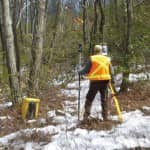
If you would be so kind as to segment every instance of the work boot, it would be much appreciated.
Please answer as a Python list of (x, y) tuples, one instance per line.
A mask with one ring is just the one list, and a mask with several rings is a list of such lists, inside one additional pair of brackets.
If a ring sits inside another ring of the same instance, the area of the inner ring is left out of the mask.
[(88, 120), (89, 114), (90, 113), (85, 112), (83, 116), (83, 121), (84, 121)]
[(85, 111), (83, 116), (83, 120), (87, 120), (90, 114), (91, 106), (91, 101), (87, 99), (86, 98), (85, 107)]

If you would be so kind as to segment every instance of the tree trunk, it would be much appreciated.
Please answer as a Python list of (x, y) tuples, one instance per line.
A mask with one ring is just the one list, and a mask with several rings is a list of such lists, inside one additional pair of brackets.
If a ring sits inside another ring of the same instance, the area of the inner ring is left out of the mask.
[(89, 53), (90, 55), (93, 54), (93, 49), (96, 42), (97, 44), (97, 39), (96, 35), (97, 31), (97, 27), (98, 21), (96, 20), (98, 20), (97, 5), (98, 0), (95, 0), (94, 3), (93, 7), (94, 5), (94, 20), (91, 28), (90, 37), (89, 51), (90, 49)]
[[(22, 22), (20, 20), (19, 26), (20, 36), (21, 44), (25, 43), (24, 42), (23, 35)], [(21, 14), (22, 4), (23, 6), (22, 0), (18, 1), (18, 7), (17, 5), (18, 9), (18, 13), (17, 24), (18, 26), (19, 16), (20, 12)], [(18, 28), (17, 25), (16, 28)]]
[(37, 7), (38, 12), (36, 18), (35, 30), (34, 30), (31, 52), (32, 57), (31, 62), (29, 78), (29, 90), (30, 90), (28, 94), (34, 96), (36, 96), (39, 88), (39, 78), (41, 62), (42, 58), (43, 46), (43, 41), (45, 25), (45, 8), (46, 0), (38, 0), (38, 4)]
[(118, 0), (114, 0), (114, 12), (115, 18), (116, 26), (117, 28), (119, 23), (118, 18)]
[(3, 52), (4, 52), (5, 49), (6, 51), (6, 47), (4, 33), (4, 26), (3, 22), (2, 9), (1, 5), (2, 5), (0, 0), (0, 35), (2, 48)]
[(53, 28), (53, 32), (52, 37), (50, 43), (50, 47), (51, 51), (48, 57), (48, 64), (50, 65), (52, 61), (53, 57), (53, 50), (56, 39), (57, 32), (59, 20), (60, 15), (60, 11), (61, 7), (60, 9), (61, 5), (60, 7), (61, 3), (60, 0), (55, 1), (57, 2), (56, 14), (55, 19), (54, 25)]
[(2, 50), (4, 51), (5, 48), (6, 50), (5, 45), (4, 42), (5, 44), (4, 40), (3, 27), (2, 22), (1, 24), (1, 19), (0, 21), (0, 36), (1, 40)]
[(100, 19), (99, 31), (100, 33), (99, 38), (99, 42), (100, 40), (103, 44), (104, 37), (103, 33), (104, 35), (104, 31), (105, 17), (102, 3), (102, 0), (97, 1), (99, 2), (98, 5), (99, 3), (99, 8), (101, 16)]
[(2, 11), (1, 4), (1, 0), (0, 2), (0, 34), (2, 49), (2, 53), (3, 57), (2, 55), (3, 59), (3, 72), (5, 72), (6, 65), (5, 67), (6, 57), (5, 53), (6, 47), (4, 34), (4, 27), (2, 19), (2, 14), (1, 9)]
[(87, 38), (86, 33), (86, 23), (87, 15), (86, 8), (87, 4), (86, 6), (86, 0), (83, 0), (83, 48), (84, 50), (86, 43), (86, 38), (87, 40), (86, 36)]
[(126, 0), (127, 6), (127, 28), (126, 41), (126, 50), (129, 54), (129, 47), (131, 43), (131, 25), (132, 21), (131, 23), (132, 19), (131, 17), (132, 15), (132, 11), (131, 13), (132, 7), (132, 0)]
[(64, 32), (64, 9), (63, 0), (60, 0), (60, 25), (59, 23), (60, 28), (60, 32)]
[(98, 18), (97, 8), (97, 4), (98, 0), (95, 0), (94, 7), (94, 23), (93, 32), (94, 36), (93, 34), (94, 40), (94, 46), (95, 44), (97, 41), (96, 42), (97, 37), (96, 36), (97, 30), (97, 26), (98, 20), (97, 22)]
[(124, 18), (125, 22), (125, 26), (126, 25), (124, 29), (124, 40), (123, 44), (124, 50), (124, 62), (123, 66), (124, 64), (123, 80), (121, 87), (121, 90), (127, 90), (128, 85), (129, 81), (128, 81), (130, 65), (129, 63), (131, 58), (130, 57), (130, 47), (129, 49), (131, 42), (131, 30), (132, 22), (131, 24), (132, 20), (132, 0), (126, 0), (126, 2), (127, 16), (125, 20)]
[[(16, 60), (17, 68), (18, 76), (20, 72), (20, 52), (18, 43), (17, 30), (16, 32), (17, 18), (17, 2), (18, 1), (14, 0), (13, 5), (14, 6), (13, 9), (13, 27), (14, 41), (15, 50), (16, 52), (15, 51), (16, 56)], [(20, 76), (19, 77), (20, 79)]]
[(28, 34), (28, 30), (29, 18), (29, 5), (28, 7), (29, 0), (25, 0), (26, 9), (26, 13), (24, 14), (26, 14), (26, 18), (25, 29), (26, 34)]
[(14, 42), (14, 38), (12, 26), (12, 21), (11, 21), (9, 5), (9, 0), (1, 0), (2, 6), (2, 14), (4, 26), (4, 34), (6, 47), (7, 63), (8, 70), (10, 83), (11, 94), (13, 99), (13, 103), (15, 104), (16, 103), (21, 102), (21, 95), (19, 82), (17, 70), (16, 59), (15, 49)]

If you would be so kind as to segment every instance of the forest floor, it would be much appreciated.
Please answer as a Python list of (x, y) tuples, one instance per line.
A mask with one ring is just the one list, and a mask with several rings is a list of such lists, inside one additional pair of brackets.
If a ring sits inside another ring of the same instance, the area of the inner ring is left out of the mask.
[[(63, 110), (63, 102), (69, 99), (68, 98), (67, 96), (62, 94), (61, 89), (60, 87), (54, 87), (47, 90), (43, 91), (40, 92), (40, 100), (41, 98), (39, 113), (39, 117), (37, 118), (45, 118), (46, 122), (44, 123), (40, 122), (32, 123), (28, 123), (28, 121), (21, 118), (21, 106), (11, 107), (3, 109), (0, 107), (0, 117), (5, 116), (8, 118), (6, 119), (0, 119), (0, 137), (15, 132), (19, 130), (28, 128), (41, 127), (49, 125), (54, 125), (54, 123), (50, 120), (46, 119), (47, 117), (47, 112), (51, 110)], [(117, 95), (121, 108), (122, 111), (127, 111), (125, 112), (132, 111), (138, 109), (139, 109), (144, 112), (145, 115), (150, 115), (150, 112), (145, 109), (143, 109), (143, 106), (147, 106), (150, 107), (150, 93), (149, 91), (150, 87), (150, 83), (147, 81), (142, 81), (138, 83), (134, 83), (130, 86), (130, 90), (127, 92), (121, 92)], [(99, 120), (92, 118), (92, 121), (87, 121), (89, 122), (79, 124), (79, 128), (83, 128), (99, 130), (107, 130), (111, 128), (111, 127), (118, 122), (114, 122), (110, 121), (103, 122)], [(114, 107), (110, 107), (110, 114), (116, 114), (116, 112)], [(71, 101), (75, 101), (75, 97), (69, 97), (70, 102)], [(0, 105), (4, 102), (4, 100), (0, 100)], [(59, 112), (55, 111), (57, 112), (55, 113), (61, 113)]]

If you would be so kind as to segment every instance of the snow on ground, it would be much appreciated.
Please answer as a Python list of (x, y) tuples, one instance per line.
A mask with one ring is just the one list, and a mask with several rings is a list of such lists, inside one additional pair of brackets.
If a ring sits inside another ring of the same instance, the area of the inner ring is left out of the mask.
[(133, 82), (137, 82), (139, 80), (145, 80), (150, 79), (150, 73), (147, 72), (147, 73), (131, 74), (129, 76), (129, 81)]
[(7, 108), (12, 106), (12, 102), (7, 102), (3, 104), (0, 104), (0, 109)]
[[(116, 150), (133, 148), (137, 147), (141, 147), (150, 148), (150, 116), (145, 116), (140, 110), (136, 110), (131, 112), (123, 112), (123, 118), (124, 120), (122, 124), (118, 124), (112, 129), (108, 131), (101, 131), (91, 130), (89, 131), (85, 129), (76, 128), (73, 130), (69, 130), (77, 125), (78, 121), (77, 114), (77, 101), (73, 102), (68, 101), (64, 102), (64, 111), (58, 110), (61, 114), (66, 114), (64, 115), (57, 116), (55, 110), (48, 111), (48, 116), (58, 123), (58, 125), (54, 126), (51, 125), (43, 128), (38, 128), (22, 130), (0, 138), (0, 145), (7, 145), (11, 142), (11, 146), (13, 146), (15, 150), (18, 150), (22, 148), (25, 150), (34, 150), (38, 149), (45, 150)], [(32, 141), (28, 142), (23, 141), (20, 137), (24, 134), (30, 136), (34, 131), (39, 132), (43, 135), (49, 133), (52, 137), (51, 142), (41, 142), (37, 143)], [(92, 107), (92, 111), (91, 115), (94, 117), (97, 117), (101, 118), (101, 110), (100, 106), (99, 94), (97, 94)], [(62, 90), (63, 93), (70, 96), (74, 96), (78, 97), (78, 82), (68, 84), (67, 90)], [(88, 82), (85, 80), (81, 82), (81, 93), (80, 91), (81, 97), (81, 115), (83, 114), (83, 110), (85, 98), (88, 88)], [(117, 119), (117, 116), (108, 116), (112, 119)], [(150, 107), (145, 106), (143, 109), (150, 110)]]

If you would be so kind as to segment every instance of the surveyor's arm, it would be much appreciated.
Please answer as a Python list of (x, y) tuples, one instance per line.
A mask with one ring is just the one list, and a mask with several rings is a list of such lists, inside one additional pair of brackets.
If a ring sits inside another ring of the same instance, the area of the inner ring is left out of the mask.
[(85, 65), (83, 69), (81, 71), (80, 69), (78, 73), (81, 75), (84, 75), (88, 73), (89, 73), (91, 66), (92, 65), (91, 60), (88, 60)]

